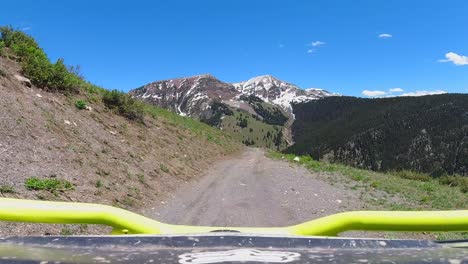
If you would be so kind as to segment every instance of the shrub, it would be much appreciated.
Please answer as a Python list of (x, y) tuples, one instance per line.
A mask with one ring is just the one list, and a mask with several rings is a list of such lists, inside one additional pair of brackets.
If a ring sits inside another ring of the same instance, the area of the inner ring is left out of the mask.
[(130, 96), (122, 92), (115, 90), (110, 91), (105, 91), (102, 98), (103, 103), (110, 109), (115, 110), (121, 115), (131, 120), (143, 121), (144, 113), (144, 104), (134, 99)]
[(1, 38), (0, 40), (5, 46), (10, 48), (20, 60), (24, 74), (30, 79), (32, 83), (41, 88), (46, 88), (51, 90), (70, 91), (77, 92), (84, 82), (80, 77), (68, 70), (64, 63), (64, 59), (58, 59), (55, 65), (51, 63), (46, 54), (32, 37), (18, 30), (15, 30), (11, 27), (0, 27)]
[(51, 75), (48, 82), (48, 89), (67, 91), (78, 92), (82, 82), (83, 82), (81, 78), (70, 72), (69, 71), (64, 63), (64, 61), (61, 57), (52, 67)]
[(103, 185), (101, 181), (102, 180), (97, 180), (95, 185), (97, 189), (98, 188), (101, 188)]
[(247, 119), (244, 118), (240, 120), (239, 125), (241, 128), (244, 128), (248, 126), (248, 122)]
[(244, 140), (241, 142), (247, 146), (255, 145), (255, 141), (251, 139), (247, 139), (245, 140)]
[(15, 193), (15, 191), (13, 186), (5, 185), (0, 185), (0, 192), (1, 194), (10, 193)]
[(85, 100), (78, 100), (75, 102), (75, 106), (79, 109), (81, 110), (86, 109), (87, 105), (87, 104)]
[(413, 180), (424, 181), (428, 181), (432, 180), (432, 177), (426, 174), (415, 172), (414, 171), (402, 170), (403, 171), (392, 172), (391, 174), (395, 175), (401, 178)]
[(0, 27), (0, 32), (2, 35), (2, 41), (4, 42), (5, 46), (10, 47), (16, 45), (24, 44), (25, 46), (30, 47), (39, 48), (38, 44), (35, 42), (33, 38), (22, 32), (18, 30), (14, 30), (11, 26), (7, 26), (3, 27)]
[(71, 230), (67, 227), (65, 227), (60, 231), (60, 235), (63, 236), (71, 236), (73, 234)]
[(160, 164), (160, 167), (161, 171), (168, 173), (169, 171), (169, 170), (166, 165), (162, 164)]
[(123, 204), (127, 206), (131, 206), (130, 207), (135, 205), (135, 201), (130, 197), (127, 196), (123, 198), (122, 203)]
[(84, 86), (84, 89), (90, 94), (94, 94), (103, 93), (104, 90), (105, 92), (105, 89), (93, 84), (87, 82)]
[(5, 45), (4, 41), (0, 41), (0, 56), (3, 56), (4, 55), (4, 51)]
[(48, 81), (52, 73), (52, 65), (44, 53), (40, 50), (35, 49), (31, 49), (31, 50), (28, 56), (23, 58), (21, 63), (24, 74), (27, 75), (33, 84), (41, 88), (46, 88), (48, 85)]
[(458, 186), (461, 190), (462, 192), (467, 193), (468, 191), (468, 177), (461, 176), (457, 175), (453, 175), (451, 176), (443, 176), (439, 178), (439, 182), (442, 184), (448, 185), (451, 186)]
[(69, 182), (65, 180), (53, 179), (40, 179), (36, 177), (30, 177), (25, 180), (25, 186), (27, 190), (46, 190), (51, 192), (60, 191), (72, 190), (73, 189), (73, 185)]
[(145, 179), (144, 174), (137, 174), (137, 176), (138, 180), (142, 183), (145, 183)]

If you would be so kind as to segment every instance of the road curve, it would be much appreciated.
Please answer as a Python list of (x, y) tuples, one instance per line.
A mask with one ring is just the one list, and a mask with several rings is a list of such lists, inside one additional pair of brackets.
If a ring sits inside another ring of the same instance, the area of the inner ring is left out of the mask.
[(348, 210), (359, 209), (361, 205), (357, 196), (338, 185), (332, 185), (323, 179), (323, 175), (312, 173), (299, 166), (292, 165), (284, 161), (273, 160), (266, 157), (263, 150), (254, 148), (247, 148), (242, 154), (231, 159), (215, 163), (198, 182), (191, 182), (184, 185), (169, 198), (151, 215), (154, 219), (173, 224), (199, 225), (268, 227), (290, 225), (327, 215)]

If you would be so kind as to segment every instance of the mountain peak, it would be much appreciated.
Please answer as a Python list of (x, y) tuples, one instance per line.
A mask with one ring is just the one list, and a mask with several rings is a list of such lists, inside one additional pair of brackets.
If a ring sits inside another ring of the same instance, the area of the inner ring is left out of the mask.
[(254, 95), (267, 102), (270, 102), (280, 106), (287, 111), (292, 111), (291, 103), (304, 102), (319, 99), (328, 96), (336, 95), (321, 89), (312, 88), (304, 90), (293, 84), (281, 80), (271, 75), (260, 75), (252, 78), (244, 82), (236, 83), (233, 84), (236, 89), (243, 94)]
[(201, 79), (202, 78), (217, 79), (215, 76), (209, 73), (206, 73), (202, 74), (194, 76), (192, 77), (197, 77)]
[(271, 75), (260, 75), (258, 76), (253, 77), (250, 79), (248, 80), (260, 80), (267, 81), (278, 80), (278, 81), (280, 80), (275, 77)]
[(235, 100), (241, 95), (254, 95), (269, 103), (277, 105), (289, 112), (292, 112), (292, 103), (304, 102), (334, 95), (324, 90), (311, 88), (311, 89), (304, 90), (293, 84), (281, 80), (271, 75), (260, 75), (243, 82), (228, 84), (208, 73), (187, 77), (179, 78), (153, 82), (130, 92), (132, 96), (138, 97), (150, 102), (173, 110), (182, 115), (196, 116), (210, 107), (210, 103), (214, 100), (222, 101), (231, 100)]
[(261, 86), (267, 90), (273, 87), (277, 86), (292, 85), (279, 79), (271, 75), (260, 75), (262, 76), (257, 76), (250, 79), (244, 82), (242, 82), (242, 86), (246, 87), (253, 86)]
[(167, 79), (155, 81), (151, 83), (147, 84), (148, 85), (152, 84), (169, 82), (172, 83), (179, 83), (186, 80), (190, 80), (207, 79), (217, 79), (216, 77), (209, 73), (206, 73), (197, 75), (182, 77), (178, 77), (170, 79)]

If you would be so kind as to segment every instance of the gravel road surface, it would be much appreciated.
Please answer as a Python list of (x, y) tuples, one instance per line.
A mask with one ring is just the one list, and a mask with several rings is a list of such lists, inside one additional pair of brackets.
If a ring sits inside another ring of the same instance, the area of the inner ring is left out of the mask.
[(198, 182), (190, 182), (183, 186), (157, 208), (152, 217), (161, 221), (174, 224), (229, 226), (281, 226), (294, 224), (334, 213), (350, 210), (358, 210), (362, 206), (357, 194), (342, 186), (336, 184), (332, 185), (324, 180), (324, 176), (319, 173), (312, 173), (304, 168), (283, 161), (273, 160), (266, 157), (263, 150), (254, 148), (247, 148), (242, 154), (236, 157), (216, 163), (208, 169), (206, 174)]

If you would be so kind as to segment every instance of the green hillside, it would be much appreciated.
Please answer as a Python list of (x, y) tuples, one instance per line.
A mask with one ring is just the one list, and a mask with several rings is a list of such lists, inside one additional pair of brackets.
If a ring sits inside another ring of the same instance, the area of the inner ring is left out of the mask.
[(432, 174), (434, 176), (440, 176), (444, 174), (468, 175), (468, 94), (443, 94), (418, 97), (401, 97), (374, 99), (368, 99), (349, 97), (332, 97), (300, 104), (294, 105), (295, 122), (292, 126), (292, 131), (295, 144), (288, 149), (287, 153), (308, 154), (317, 160), (326, 160), (378, 171), (401, 170), (405, 169)]
[(210, 105), (210, 115), (202, 117), (200, 121), (219, 128), (227, 132), (247, 146), (265, 147), (277, 150), (283, 150), (288, 146), (283, 136), (283, 131), (285, 124), (288, 120), (287, 115), (277, 106), (267, 103), (255, 96), (241, 96), (241, 100), (247, 104), (240, 108), (233, 107), (221, 102), (215, 101)]
[(221, 127), (224, 131), (230, 132), (232, 136), (249, 146), (254, 146), (265, 147), (280, 150), (284, 149), (286, 147), (286, 143), (283, 139), (282, 131), (283, 127), (275, 125), (268, 124), (262, 121), (257, 117), (243, 110), (235, 109), (232, 115), (225, 116), (222, 120)]

